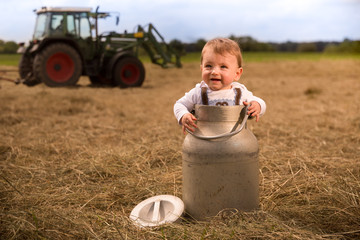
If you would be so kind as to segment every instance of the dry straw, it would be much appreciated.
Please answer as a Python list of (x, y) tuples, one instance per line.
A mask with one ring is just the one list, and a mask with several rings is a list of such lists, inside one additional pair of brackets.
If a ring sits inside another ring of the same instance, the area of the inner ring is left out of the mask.
[(33, 87), (17, 86), (7, 82), (1, 82), (0, 97), (0, 239), (353, 239), (360, 238), (360, 209), (359, 205), (360, 179), (360, 100), (359, 61), (351, 60), (296, 61), (265, 63), (247, 63), (242, 80), (251, 91), (265, 99), (269, 110), (259, 123), (251, 122), (250, 127), (257, 137), (260, 145), (260, 207), (258, 211), (247, 213), (226, 209), (207, 221), (199, 222), (184, 215), (182, 223), (147, 229), (139, 229), (130, 222), (128, 216), (136, 204), (149, 197), (161, 194), (169, 194), (181, 197), (181, 147), (183, 136), (172, 113), (173, 103), (201, 79), (197, 64), (185, 64), (184, 69), (163, 69), (147, 64), (147, 78), (143, 87), (135, 89), (101, 88), (90, 88), (84, 78), (78, 88), (53, 89), (41, 85)]

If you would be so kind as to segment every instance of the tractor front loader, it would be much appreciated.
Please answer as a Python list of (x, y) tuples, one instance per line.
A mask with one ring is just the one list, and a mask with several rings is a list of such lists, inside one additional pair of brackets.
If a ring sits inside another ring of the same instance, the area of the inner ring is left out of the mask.
[(75, 86), (81, 75), (88, 76), (91, 83), (118, 86), (123, 88), (141, 86), (145, 78), (145, 69), (138, 57), (140, 48), (144, 49), (148, 54), (152, 62), (164, 68), (173, 67), (181, 67), (180, 56), (171, 46), (166, 43), (164, 39), (151, 23), (146, 27), (138, 26), (136, 33), (117, 33), (112, 31), (100, 34), (98, 32), (98, 20), (110, 16), (109, 12), (99, 12), (97, 7), (96, 12), (91, 12), (91, 8), (81, 8), (43, 7), (37, 11), (37, 19), (33, 39), (29, 42), (29, 46), (21, 48), (22, 55), (19, 65), (19, 75), (23, 83), (30, 86), (42, 83), (50, 87)]

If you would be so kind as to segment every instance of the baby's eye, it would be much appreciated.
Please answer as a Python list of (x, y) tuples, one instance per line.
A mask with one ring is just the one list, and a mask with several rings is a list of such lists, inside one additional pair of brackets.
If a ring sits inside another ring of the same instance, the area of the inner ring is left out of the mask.
[(221, 66), (222, 69), (226, 69), (228, 67), (224, 65)]
[(213, 67), (209, 64), (208, 64), (204, 66), (206, 67), (205, 68), (209, 69)]

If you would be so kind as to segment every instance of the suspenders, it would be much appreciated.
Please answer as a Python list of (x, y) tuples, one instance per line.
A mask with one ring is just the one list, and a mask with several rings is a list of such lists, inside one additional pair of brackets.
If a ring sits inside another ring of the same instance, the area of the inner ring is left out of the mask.
[[(207, 87), (202, 87), (201, 90), (201, 95), (202, 103), (203, 105), (207, 105), (209, 104), (208, 99), (207, 91)], [(236, 94), (235, 101), (235, 105), (240, 105), (240, 104), (241, 94), (242, 96), (240, 88), (235, 88)], [(222, 105), (221, 103), (220, 105)]]
[(240, 88), (235, 88), (236, 92), (235, 105), (240, 105), (240, 101), (242, 93), (241, 92)]
[(208, 98), (207, 91), (207, 87), (203, 87), (201, 88), (201, 92), (202, 104), (204, 105), (208, 105)]

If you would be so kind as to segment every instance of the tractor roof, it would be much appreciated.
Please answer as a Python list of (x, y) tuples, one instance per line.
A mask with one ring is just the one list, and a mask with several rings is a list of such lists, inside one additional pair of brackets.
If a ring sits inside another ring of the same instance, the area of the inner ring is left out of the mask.
[(35, 12), (38, 14), (40, 13), (51, 12), (91, 12), (92, 8), (80, 7), (43, 7)]

